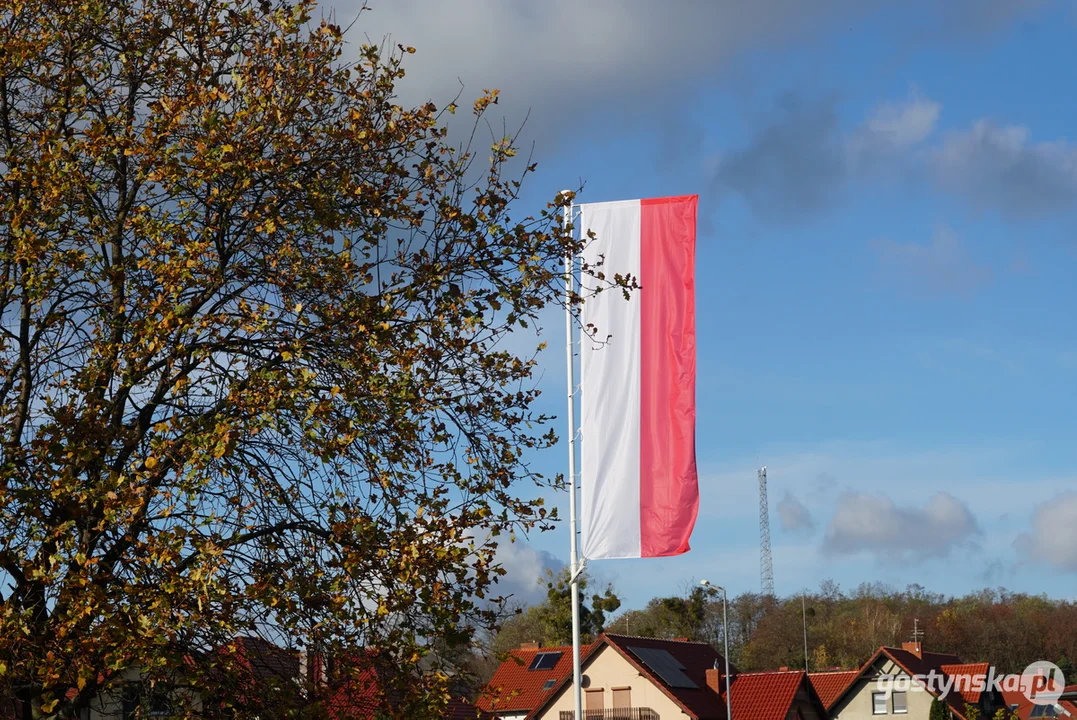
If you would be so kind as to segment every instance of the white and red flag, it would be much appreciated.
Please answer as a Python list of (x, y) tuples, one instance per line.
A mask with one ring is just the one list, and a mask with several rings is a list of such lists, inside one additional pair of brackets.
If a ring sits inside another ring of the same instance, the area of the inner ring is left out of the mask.
[(585, 337), (581, 349), (581, 496), (582, 556), (589, 559), (673, 556), (688, 551), (699, 503), (695, 450), (695, 391), (696, 353), (694, 273), (697, 196), (689, 196), (586, 204), (580, 205), (582, 233), (593, 231), (597, 237), (583, 251), (583, 260), (591, 265), (603, 260), (601, 270), (608, 279), (616, 273), (633, 275), (641, 285), (627, 302), (621, 292), (609, 289), (583, 303), (582, 321), (598, 328), (595, 342)]

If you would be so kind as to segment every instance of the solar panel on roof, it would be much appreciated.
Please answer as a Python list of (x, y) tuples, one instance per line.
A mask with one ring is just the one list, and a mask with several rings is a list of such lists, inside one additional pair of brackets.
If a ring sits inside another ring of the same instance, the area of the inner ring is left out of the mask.
[(665, 649), (631, 646), (627, 649), (638, 657), (646, 666), (663, 680), (669, 687), (691, 689), (698, 688), (698, 685), (685, 675), (683, 671), (685, 667)]
[(548, 670), (553, 669), (562, 654), (561, 652), (545, 652), (537, 654), (528, 668), (529, 671), (538, 670)]

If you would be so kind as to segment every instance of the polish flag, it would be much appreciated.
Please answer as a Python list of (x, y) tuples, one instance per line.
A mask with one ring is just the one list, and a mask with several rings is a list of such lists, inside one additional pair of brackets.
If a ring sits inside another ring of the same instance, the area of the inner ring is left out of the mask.
[(593, 231), (596, 237), (581, 254), (587, 264), (602, 262), (603, 275), (632, 274), (641, 286), (626, 300), (620, 290), (607, 290), (585, 301), (582, 311), (582, 322), (596, 326), (596, 337), (584, 336), (581, 346), (581, 498), (582, 556), (587, 559), (657, 557), (686, 553), (696, 519), (699, 501), (695, 455), (695, 350), (694, 255), (698, 196), (580, 204), (582, 233)]

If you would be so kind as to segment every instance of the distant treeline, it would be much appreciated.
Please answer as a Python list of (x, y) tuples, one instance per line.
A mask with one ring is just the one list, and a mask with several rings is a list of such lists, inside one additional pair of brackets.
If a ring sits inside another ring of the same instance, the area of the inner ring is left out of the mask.
[[(746, 593), (729, 600), (730, 659), (745, 670), (804, 667), (804, 620), (806, 615), (809, 670), (837, 667), (854, 668), (866, 660), (881, 645), (898, 646), (912, 637), (914, 625), (923, 633), (924, 650), (957, 654), (966, 662), (992, 662), (1001, 672), (1019, 672), (1035, 660), (1050, 660), (1060, 665), (1069, 677), (1077, 677), (1073, 664), (1077, 659), (1077, 603), (989, 588), (957, 598), (929, 592), (917, 584), (900, 591), (878, 584), (865, 584), (847, 593), (828, 580), (816, 592), (781, 598)], [(629, 611), (615, 618), (607, 627), (609, 631), (664, 637), (685, 637), (722, 644), (721, 602), (694, 588), (683, 597), (653, 599), (644, 610)]]
[[(900, 591), (881, 584), (865, 584), (847, 592), (831, 581), (825, 581), (815, 592), (779, 598), (746, 592), (728, 601), (730, 658), (741, 670), (755, 670), (804, 667), (804, 623), (806, 618), (809, 670), (858, 667), (881, 645), (898, 646), (912, 637), (914, 625), (921, 631), (924, 650), (957, 654), (966, 662), (991, 662), (1002, 672), (1019, 672), (1035, 660), (1049, 660), (1059, 665), (1070, 678), (1077, 678), (1077, 602), (988, 588), (959, 598), (930, 592), (917, 584)], [(723, 636), (721, 599), (713, 589), (688, 587), (681, 596), (653, 598), (646, 607), (609, 617), (616, 608), (615, 593), (602, 595), (598, 604), (605, 613), (603, 629), (615, 633), (666, 638), (682, 638), (710, 642), (721, 652)], [(487, 670), (496, 656), (528, 640), (550, 645), (571, 643), (571, 619), (565, 575), (548, 578), (550, 593), (542, 604), (525, 608), (506, 619), (499, 634), (490, 639)], [(583, 593), (584, 610), (596, 597)]]

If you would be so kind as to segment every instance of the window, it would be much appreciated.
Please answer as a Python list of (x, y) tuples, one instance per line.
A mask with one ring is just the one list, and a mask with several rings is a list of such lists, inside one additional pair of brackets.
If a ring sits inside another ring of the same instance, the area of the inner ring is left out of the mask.
[(600, 688), (596, 689), (585, 689), (585, 715), (596, 715), (600, 717), (603, 713), (604, 709), (604, 689)]
[(548, 670), (553, 669), (563, 653), (559, 652), (539, 652), (535, 657), (528, 668), (529, 671), (542, 670)]
[(160, 687), (151, 689), (146, 693), (139, 683), (129, 683), (124, 687), (121, 697), (121, 710), (123, 720), (133, 720), (137, 714), (140, 707), (145, 706), (145, 715), (149, 717), (171, 717), (174, 713), (169, 695), (165, 689)]
[(613, 710), (628, 710), (631, 706), (631, 687), (619, 687), (612, 689), (613, 703)]
[(907, 714), (907, 699), (905, 691), (892, 693), (892, 710), (894, 714)]
[(543, 690), (549, 690), (553, 688), (556, 683), (556, 679), (549, 679), (545, 681), (543, 686)]
[(873, 714), (879, 715), (883, 715), (887, 714), (887, 700), (885, 692), (877, 692), (872, 694), (873, 706)]

